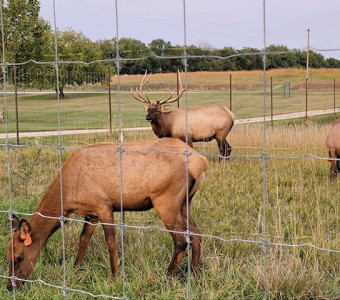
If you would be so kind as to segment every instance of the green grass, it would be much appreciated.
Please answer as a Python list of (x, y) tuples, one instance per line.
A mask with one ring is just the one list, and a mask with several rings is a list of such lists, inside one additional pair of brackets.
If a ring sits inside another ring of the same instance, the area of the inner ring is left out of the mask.
[[(187, 103), (189, 107), (205, 105), (220, 104), (230, 107), (229, 88), (229, 76), (231, 73), (233, 77), (232, 109), (237, 119), (263, 116), (263, 71), (241, 72), (197, 72), (188, 74), (188, 90)], [(103, 93), (86, 92), (87, 87), (77, 89), (68, 86), (65, 90), (66, 98), (60, 100), (60, 129), (82, 129), (109, 128), (109, 112), (108, 95), (102, 86)], [(273, 114), (289, 113), (306, 110), (305, 82), (305, 71), (301, 69), (283, 69), (267, 71), (266, 115), (270, 115), (270, 77), (273, 77)], [(19, 110), (19, 132), (47, 130), (58, 130), (58, 104), (54, 93), (36, 94), (26, 94), (19, 94), (18, 104)], [(121, 123), (123, 127), (149, 126), (145, 120), (144, 105), (131, 97), (130, 89), (138, 86), (142, 77), (140, 74), (133, 76), (122, 76), (121, 88), (122, 92), (118, 98), (114, 88), (112, 92), (112, 106), (113, 126), (117, 128), (118, 120), (118, 99), (120, 99)], [(331, 70), (321, 69), (319, 70), (311, 70), (309, 83), (310, 87), (308, 94), (308, 110), (329, 109), (334, 107), (333, 78), (339, 78), (340, 73), (337, 69)], [(151, 99), (158, 99), (176, 90), (175, 74), (155, 74), (151, 78), (147, 88)], [(8, 94), (7, 100), (8, 112), (8, 132), (16, 132), (14, 94)], [(291, 81), (291, 97), (283, 99), (283, 82)], [(5, 124), (0, 122), (0, 132), (6, 132)], [(185, 94), (180, 101), (180, 106), (185, 107)], [(4, 99), (2, 94), (0, 108), (4, 105)], [(337, 79), (337, 91), (340, 84)], [(113, 87), (116, 79), (114, 76), (113, 81)], [(178, 104), (172, 104), (173, 109)]]
[[(109, 128), (108, 102), (107, 97), (103, 94), (90, 96), (86, 95), (82, 98), (77, 95), (71, 94), (65, 99), (61, 100), (60, 109), (60, 121), (61, 129), (84, 129)], [(46, 100), (42, 99), (26, 99), (23, 95), (19, 100), (19, 131), (58, 130), (58, 108), (57, 101), (53, 99)], [(244, 92), (235, 92), (232, 101), (232, 107), (237, 119), (256, 117), (263, 116), (263, 96), (260, 92), (256, 93)], [(133, 100), (130, 94), (123, 94), (120, 96), (121, 104), (121, 123), (123, 127), (145, 126), (149, 126), (145, 119), (144, 107), (143, 104)], [(293, 92), (291, 97), (284, 99), (278, 96), (274, 97), (273, 112), (275, 114), (290, 113), (300, 111), (305, 111), (305, 96), (303, 91)], [(218, 104), (222, 104), (229, 107), (229, 96), (225, 93), (217, 93), (196, 93), (188, 94), (188, 106), (198, 106)], [(327, 109), (333, 108), (333, 97), (331, 93), (323, 92), (314, 92), (309, 94), (308, 110)], [(14, 132), (16, 127), (15, 118), (15, 111), (13, 99), (8, 98), (8, 124), (9, 132)], [(117, 129), (118, 123), (118, 107), (117, 100), (113, 99), (112, 109), (113, 121), (113, 127)], [(267, 95), (267, 115), (270, 115), (270, 97)], [(161, 94), (150, 94), (153, 99), (161, 98)], [(1, 132), (5, 132), (5, 123), (0, 123)], [(181, 107), (184, 107), (184, 96), (181, 100)], [(174, 109), (176, 105), (172, 104)]]
[[(297, 159), (293, 157), (309, 153), (326, 158), (328, 152), (325, 146), (326, 133), (334, 116), (320, 116), (313, 118), (276, 122), (266, 130), (267, 154), (286, 158), (270, 158), (267, 162), (267, 192), (266, 223), (267, 237), (271, 242), (287, 244), (311, 243), (319, 247), (339, 250), (339, 205), (340, 182), (339, 178), (331, 187), (329, 183), (329, 162), (308, 157)], [(216, 157), (209, 155), (209, 170), (192, 202), (193, 216), (202, 233), (227, 239), (263, 240), (263, 171), (260, 159), (249, 155), (261, 155), (263, 127), (256, 125), (235, 125), (228, 140), (233, 147), (232, 157), (227, 165), (220, 165)], [(264, 299), (264, 272), (263, 253), (260, 245), (246, 242), (227, 242), (207, 236), (203, 240), (203, 248), (199, 275), (191, 280), (191, 299)], [(340, 254), (317, 250), (310, 247), (300, 247), (270, 246), (267, 257), (268, 299), (336, 299), (340, 293)], [(130, 228), (126, 231), (125, 252), (126, 296), (131, 299), (187, 299), (187, 264), (183, 263), (179, 272), (174, 278), (166, 278), (165, 272), (173, 250), (170, 234), (154, 229), (143, 230)], [(20, 148), (12, 147), (10, 152), (12, 205), (14, 210), (29, 213), (34, 211), (49, 183), (58, 171), (57, 151), (46, 147), (30, 146)], [(122, 275), (117, 279), (111, 278), (108, 255), (101, 227), (97, 229), (85, 254), (84, 263), (80, 271), (72, 267), (82, 226), (77, 222), (70, 222), (65, 228), (67, 286), (76, 289), (85, 290), (96, 295), (104, 294), (115, 296), (122, 296)], [(63, 286), (63, 272), (61, 234), (60, 230), (51, 237), (41, 254), (31, 280), (41, 279), (53, 285)], [(62, 291), (37, 283), (27, 283), (23, 292), (16, 292), (16, 299), (63, 299)], [(0, 213), (0, 274), (6, 276), (8, 272), (5, 258), (10, 234), (7, 213)], [(156, 212), (152, 210), (147, 212), (127, 212), (125, 223), (133, 225), (147, 226), (153, 224), (164, 227)], [(2, 147), (0, 177), (0, 210), (9, 209), (8, 193), (7, 160)], [(108, 138), (106, 134), (96, 135), (62, 136), (62, 144), (72, 146), (106, 142)], [(217, 154), (216, 142), (194, 144), (200, 153)], [(155, 139), (152, 132), (126, 133), (125, 140)], [(0, 277), (0, 295), (6, 299), (12, 296), (5, 289), (6, 280)], [(92, 297), (69, 291), (69, 299), (91, 299)], [(56, 137), (46, 137), (38, 141), (45, 145), (55, 145)], [(31, 139), (22, 139), (26, 145), (37, 140)], [(65, 150), (63, 160), (73, 151)], [(119, 220), (120, 214), (115, 212), (115, 221)]]

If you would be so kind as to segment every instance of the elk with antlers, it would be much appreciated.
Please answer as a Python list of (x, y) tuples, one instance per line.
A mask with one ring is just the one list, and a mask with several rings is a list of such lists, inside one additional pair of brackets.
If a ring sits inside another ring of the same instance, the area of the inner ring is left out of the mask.
[[(107, 246), (110, 256), (112, 274), (118, 276), (118, 263), (113, 212), (120, 211), (123, 204), (123, 211), (142, 211), (154, 208), (171, 234), (175, 247), (173, 256), (168, 269), (168, 275), (173, 275), (177, 270), (182, 259), (189, 239), (192, 246), (192, 258), (191, 265), (193, 272), (197, 274), (201, 245), (201, 239), (200, 232), (191, 215), (190, 208), (190, 202), (196, 191), (208, 167), (207, 159), (191, 148), (187, 151), (186, 144), (177, 139), (165, 138), (158, 140), (124, 144), (122, 148), (112, 145), (98, 145), (85, 148), (76, 152), (67, 159), (62, 168), (62, 190), (60, 183), (60, 175), (56, 176), (44, 196), (35, 213), (28, 221), (14, 217), (12, 223), (13, 234), (8, 246), (9, 276), (7, 287), (11, 291), (15, 285), (18, 289), (32, 272), (40, 252), (49, 238), (61, 225), (60, 216), (67, 217), (72, 213), (85, 217), (84, 227), (80, 237), (78, 254), (76, 258), (75, 264), (80, 266), (86, 248), (98, 223), (102, 222)], [(185, 230), (190, 232), (190, 236), (184, 235)]]
[[(168, 112), (167, 111), (170, 107), (168, 104), (178, 101), (184, 93), (185, 89), (182, 85), (181, 80), (179, 80), (179, 93), (174, 99), (172, 94), (169, 98), (156, 100), (156, 104), (152, 104), (146, 91), (143, 96), (143, 88), (149, 80), (151, 75), (146, 79), (147, 72), (146, 71), (140, 84), (139, 91), (136, 87), (136, 96), (133, 92), (131, 87), (132, 96), (137, 100), (145, 104), (146, 120), (150, 122), (155, 135), (160, 138), (165, 137), (171, 137), (179, 139), (185, 142), (187, 140), (188, 145), (192, 147), (194, 142), (204, 141), (205, 142), (215, 139), (218, 144), (220, 154), (219, 161), (223, 158), (227, 160), (230, 156), (231, 152), (231, 147), (226, 139), (228, 134), (232, 128), (235, 120), (234, 114), (227, 108), (221, 105), (215, 105), (185, 108), (178, 108)], [(187, 127), (186, 124), (186, 112), (187, 114)]]

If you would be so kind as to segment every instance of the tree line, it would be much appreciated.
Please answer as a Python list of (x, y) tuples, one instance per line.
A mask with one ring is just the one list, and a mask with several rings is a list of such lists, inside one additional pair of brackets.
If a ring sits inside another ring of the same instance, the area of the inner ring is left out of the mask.
[[(39, 16), (40, 4), (39, 0), (7, 0), (3, 6), (5, 55), (5, 61), (9, 63), (15, 62), (17, 63), (32, 60), (40, 62), (55, 62), (55, 48), (54, 33), (49, 22)], [(57, 32), (57, 46), (60, 76), (60, 88), (68, 84), (75, 85), (81, 85), (85, 83), (99, 83), (105, 76), (109, 62), (114, 70), (115, 64), (111, 62), (117, 57), (117, 42), (116, 38), (94, 41), (90, 40), (84, 33), (70, 29)], [(140, 74), (147, 70), (153, 73), (159, 73), (176, 72), (177, 69), (183, 69), (183, 59), (177, 58), (184, 55), (184, 46), (174, 45), (162, 39), (156, 39), (147, 44), (136, 39), (123, 37), (119, 39), (118, 44), (119, 57), (123, 59), (120, 63), (120, 74)], [(263, 62), (260, 49), (245, 47), (239, 50), (228, 46), (218, 50), (203, 43), (201, 46), (189, 45), (186, 48), (188, 71), (223, 71), (254, 70), (263, 68)], [(45, 88), (56, 88), (55, 65), (36, 64), (31, 62), (19, 67), (21, 72), (17, 79), (18, 85), (25, 84), (29, 81), (32, 87)], [(267, 68), (305, 68), (307, 53), (298, 49), (289, 49), (283, 45), (271, 45), (266, 48), (269, 53), (267, 57)], [(309, 67), (314, 68), (340, 68), (340, 60), (325, 57), (311, 50), (309, 56)], [(75, 63), (80, 61), (91, 62), (100, 60), (109, 60), (105, 62), (87, 64)], [(99, 76), (88, 76), (88, 74), (96, 74)], [(284, 52), (278, 55), (273, 52)], [(12, 70), (13, 66), (9, 66), (9, 70)], [(7, 79), (11, 82), (11, 76)], [(135, 58), (145, 58), (139, 60)]]

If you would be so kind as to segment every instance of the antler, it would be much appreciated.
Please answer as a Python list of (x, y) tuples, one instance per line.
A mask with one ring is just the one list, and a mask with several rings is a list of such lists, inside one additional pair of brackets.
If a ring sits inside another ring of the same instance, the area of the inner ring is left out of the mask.
[(132, 86), (131, 88), (131, 92), (133, 97), (137, 100), (143, 103), (151, 103), (149, 98), (148, 97), (147, 93), (145, 91), (145, 97), (147, 98), (144, 98), (142, 94), (144, 85), (148, 82), (152, 74), (150, 74), (150, 75), (144, 83), (144, 81), (147, 74), (147, 69), (144, 75), (140, 84), (139, 92), (136, 87), (136, 92), (138, 96), (138, 97), (135, 96), (132, 90)]
[(182, 86), (182, 84), (179, 71), (178, 70), (179, 82), (179, 91), (178, 96), (172, 99), (173, 95), (173, 94), (167, 99), (161, 100), (163, 99), (157, 100), (157, 104), (161, 105), (167, 103), (172, 103), (179, 100), (180, 98), (183, 94), (185, 90), (185, 87)]

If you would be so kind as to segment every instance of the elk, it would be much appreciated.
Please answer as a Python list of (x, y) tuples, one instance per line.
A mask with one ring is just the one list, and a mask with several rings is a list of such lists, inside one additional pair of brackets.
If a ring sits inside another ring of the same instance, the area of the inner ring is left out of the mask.
[[(168, 112), (167, 111), (170, 107), (168, 104), (179, 100), (186, 89), (182, 85), (181, 80), (179, 80), (179, 93), (174, 99), (172, 94), (169, 98), (156, 100), (156, 104), (152, 104), (147, 94), (143, 95), (143, 88), (149, 80), (151, 75), (146, 79), (147, 72), (146, 71), (140, 84), (139, 91), (136, 87), (136, 96), (131, 87), (131, 92), (134, 99), (146, 104), (144, 109), (147, 114), (145, 119), (150, 122), (154, 133), (158, 138), (167, 137), (171, 137), (179, 139), (185, 142), (187, 140), (188, 146), (193, 147), (193, 142), (197, 142), (201, 141), (206, 142), (216, 139), (220, 153), (219, 162), (223, 157), (226, 161), (230, 156), (232, 148), (226, 139), (228, 134), (232, 128), (235, 120), (234, 114), (227, 108), (221, 105), (215, 105), (185, 108), (178, 108)], [(187, 131), (186, 128), (186, 112), (187, 114)]]
[[(201, 239), (200, 232), (190, 213), (190, 203), (208, 167), (207, 159), (178, 139), (165, 138), (160, 140), (127, 143), (119, 147), (114, 145), (106, 144), (91, 146), (74, 152), (65, 162), (62, 167), (62, 181), (63, 217), (67, 217), (72, 213), (85, 217), (84, 226), (80, 237), (78, 253), (75, 262), (76, 267), (81, 264), (86, 248), (97, 225), (101, 224), (103, 228), (107, 247), (109, 252), (111, 269), (113, 276), (117, 276), (119, 271), (115, 233), (113, 211), (121, 211), (121, 192), (124, 211), (144, 211), (153, 208), (157, 211), (166, 228), (170, 231), (174, 245), (174, 252), (167, 271), (170, 276), (174, 275), (182, 260), (187, 244), (187, 236), (184, 231), (191, 231), (190, 240), (192, 247), (192, 259), (191, 266), (193, 273), (197, 273), (201, 250)], [(33, 271), (35, 264), (40, 252), (51, 235), (60, 227), (61, 203), (60, 173), (58, 174), (48, 188), (36, 210), (29, 220), (20, 220), (14, 215), (12, 225), (14, 232), (8, 245), (9, 277), (7, 287), (10, 291), (14, 287), (22, 289), (22, 284)], [(188, 158), (188, 168), (186, 168), (186, 158)]]
[(332, 182), (339, 173), (340, 171), (340, 162), (336, 159), (340, 159), (340, 120), (335, 120), (329, 129), (326, 140), (326, 145), (329, 151), (329, 157), (333, 160), (328, 160), (331, 164), (330, 171), (330, 182)]

